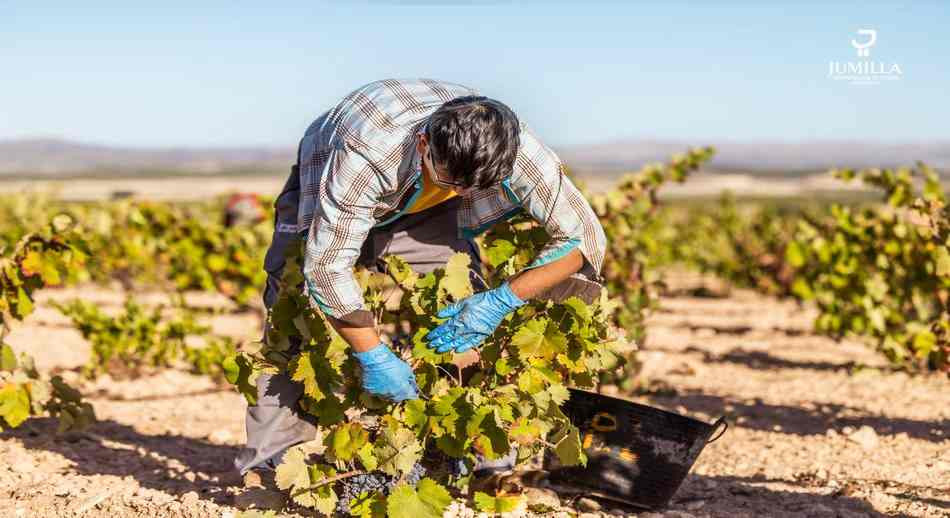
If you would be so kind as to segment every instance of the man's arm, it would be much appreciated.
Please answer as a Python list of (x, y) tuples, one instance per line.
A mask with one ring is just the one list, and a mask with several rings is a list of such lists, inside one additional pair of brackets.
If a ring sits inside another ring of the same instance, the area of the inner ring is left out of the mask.
[(360, 365), (362, 373), (361, 380), (363, 389), (371, 394), (397, 402), (417, 398), (417, 387), (411, 367), (382, 342), (376, 332), (373, 314), (364, 308), (362, 290), (354, 276), (354, 267), (363, 244), (375, 222), (373, 212), (381, 187), (375, 168), (356, 152), (340, 149), (333, 149), (322, 173), (320, 184), (316, 186), (317, 206), (308, 236), (304, 264), (304, 277), (312, 307), (320, 309), (339, 333), (352, 347), (354, 357)]
[(509, 281), (512, 292), (520, 299), (525, 301), (531, 299), (553, 287), (579, 271), (585, 262), (583, 256), (578, 248), (574, 248), (563, 257), (541, 266), (521, 272)]
[(353, 350), (359, 352), (365, 352), (377, 346), (381, 342), (381, 338), (374, 327), (359, 327), (331, 317), (327, 318), (334, 328), (347, 343), (349, 343)]
[(324, 163), (310, 167), (323, 167), (320, 172), (321, 184), (316, 186), (318, 202), (307, 240), (304, 273), (312, 307), (321, 310), (340, 335), (358, 352), (366, 351), (381, 343), (372, 314), (364, 309), (362, 292), (352, 273), (363, 243), (375, 221), (371, 212), (374, 206), (377, 181), (375, 173), (362, 156), (351, 151), (335, 148)]

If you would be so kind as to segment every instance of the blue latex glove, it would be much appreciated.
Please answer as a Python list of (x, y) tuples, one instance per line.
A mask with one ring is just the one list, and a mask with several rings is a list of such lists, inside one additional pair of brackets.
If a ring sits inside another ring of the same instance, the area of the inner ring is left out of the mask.
[(425, 338), (428, 342), (428, 346), (440, 353), (450, 352), (461, 353), (479, 345), (492, 334), (507, 315), (525, 303), (513, 293), (507, 282), (498, 288), (476, 294), (443, 309), (436, 315), (441, 318), (450, 318), (428, 333)]
[(354, 352), (353, 356), (358, 360), (362, 369), (362, 385), (364, 390), (376, 396), (397, 402), (417, 398), (417, 387), (414, 375), (409, 365), (393, 353), (385, 343), (381, 343), (372, 349), (364, 352)]

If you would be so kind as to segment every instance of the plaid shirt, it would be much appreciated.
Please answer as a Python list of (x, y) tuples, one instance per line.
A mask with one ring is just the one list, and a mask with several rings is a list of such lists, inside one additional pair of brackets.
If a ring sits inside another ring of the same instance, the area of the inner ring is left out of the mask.
[[(479, 94), (476, 90), (457, 84), (427, 79), (389, 79), (373, 82), (354, 91), (311, 124), (301, 142), (298, 159), (300, 188), (297, 231), (308, 230), (303, 274), (312, 304), (335, 318), (353, 321), (366, 321), (362, 292), (352, 272), (369, 231), (398, 217), (422, 186), (421, 158), (416, 149), (417, 134), (434, 111), (452, 98)], [(512, 175), (499, 187), (466, 193), (458, 214), (462, 237), (473, 237), (522, 209), (544, 224), (551, 238), (531, 267), (543, 266), (578, 246), (595, 274), (599, 277), (606, 243), (605, 235), (591, 207), (569, 179), (563, 174), (561, 160), (522, 123), (519, 150)]]

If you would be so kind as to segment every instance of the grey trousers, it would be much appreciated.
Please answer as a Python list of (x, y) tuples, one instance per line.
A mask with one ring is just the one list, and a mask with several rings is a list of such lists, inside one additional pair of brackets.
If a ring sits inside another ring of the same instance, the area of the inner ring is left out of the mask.
[[(456, 198), (419, 213), (406, 215), (383, 227), (374, 228), (364, 243), (358, 263), (377, 272), (385, 268), (381, 258), (386, 255), (399, 255), (409, 263), (416, 272), (427, 273), (444, 265), (453, 254), (460, 252), (471, 254), (473, 271), (477, 271), (480, 262), (477, 246), (471, 241), (458, 238), (457, 215), (460, 200)], [(302, 384), (291, 380), (288, 374), (262, 375), (257, 379), (258, 403), (248, 407), (246, 415), (247, 443), (235, 460), (235, 466), (242, 474), (253, 468), (274, 468), (285, 450), (293, 445), (313, 439), (316, 431), (315, 419), (299, 410), (298, 402), (303, 392)], [(276, 300), (278, 282), (284, 266), (284, 250), (298, 237), (292, 233), (277, 231), (296, 223), (296, 202), (299, 196), (299, 186), (295, 186), (292, 178), (276, 202), (275, 235), (264, 263), (268, 276), (263, 298), (265, 306), (269, 309)]]

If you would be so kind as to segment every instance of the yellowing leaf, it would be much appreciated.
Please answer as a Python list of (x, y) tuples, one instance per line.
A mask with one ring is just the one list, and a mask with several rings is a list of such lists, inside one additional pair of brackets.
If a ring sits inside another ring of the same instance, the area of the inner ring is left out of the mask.
[(521, 495), (509, 496), (502, 495), (496, 496), (491, 496), (483, 492), (476, 492), (474, 496), (475, 505), (478, 510), (491, 514), (497, 514), (513, 512), (519, 509), (523, 505), (524, 501)]
[(18, 426), (30, 416), (30, 400), (29, 395), (24, 386), (14, 383), (8, 383), (0, 389), (0, 417), (9, 426), (14, 428)]
[(42, 254), (36, 251), (29, 251), (24, 256), (20, 264), (20, 267), (25, 276), (32, 276), (42, 272), (44, 265), (44, 260)]
[(446, 292), (457, 301), (469, 296), (473, 293), (470, 278), (470, 271), (469, 266), (471, 262), (471, 257), (467, 254), (459, 252), (453, 255), (446, 264), (444, 275), (439, 284), (440, 290)]

